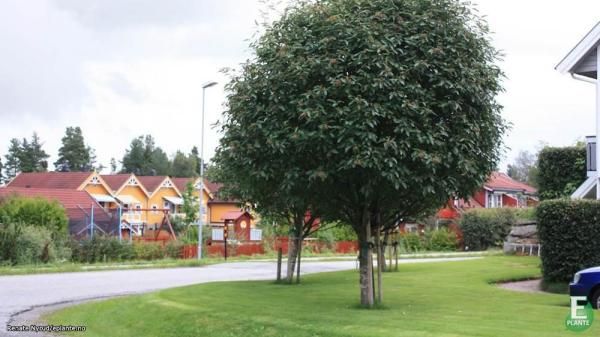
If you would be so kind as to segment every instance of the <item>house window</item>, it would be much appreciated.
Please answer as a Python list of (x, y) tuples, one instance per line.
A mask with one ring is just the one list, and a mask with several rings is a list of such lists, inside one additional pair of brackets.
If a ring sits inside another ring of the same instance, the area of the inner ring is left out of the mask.
[(98, 177), (96, 176), (94, 176), (90, 181), (90, 183), (95, 185), (100, 184), (100, 181)]
[(141, 206), (140, 204), (136, 204), (135, 208), (136, 208), (137, 213), (141, 213)]
[(151, 207), (153, 211), (153, 214), (158, 214), (157, 208), (158, 210), (158, 208), (156, 204), (153, 204)]
[(128, 185), (132, 186), (136, 186), (137, 185), (137, 181), (133, 178), (130, 178), (128, 182)]
[(490, 193), (488, 193), (488, 203), (487, 207), (490, 208), (500, 208), (503, 206), (502, 201), (502, 194)]

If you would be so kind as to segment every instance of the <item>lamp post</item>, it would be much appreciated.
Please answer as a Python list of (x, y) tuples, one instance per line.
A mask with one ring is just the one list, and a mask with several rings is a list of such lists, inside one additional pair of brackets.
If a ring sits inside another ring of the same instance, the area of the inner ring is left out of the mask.
[(198, 238), (197, 257), (199, 261), (202, 257), (202, 232), (204, 219), (203, 206), (204, 174), (204, 140), (205, 128), (204, 124), (205, 114), (205, 90), (216, 85), (218, 82), (210, 81), (202, 85), (202, 105), (201, 128), (201, 133), (200, 156), (200, 166), (199, 207), (198, 234)]

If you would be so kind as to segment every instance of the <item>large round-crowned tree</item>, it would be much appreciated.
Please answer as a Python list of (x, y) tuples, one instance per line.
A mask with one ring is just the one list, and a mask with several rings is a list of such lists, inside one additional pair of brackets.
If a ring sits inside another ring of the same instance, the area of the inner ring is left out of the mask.
[[(495, 64), (498, 54), (490, 43), (487, 25), (463, 2), (452, 0), (318, 0), (300, 2), (287, 10), (279, 20), (270, 25), (253, 45), (255, 57), (244, 64), (241, 72), (232, 78), (223, 128), (224, 134), (217, 156), (222, 166), (233, 162), (246, 183), (269, 182), (280, 193), (286, 193), (318, 206), (324, 217), (343, 220), (352, 225), (360, 238), (361, 304), (373, 306), (371, 232), (378, 234), (383, 228), (440, 206), (452, 196), (467, 196), (481, 184), (495, 167), (501, 153), (500, 144), (506, 128), (495, 97), (501, 90), (501, 72)], [(266, 192), (262, 185), (255, 190)]]

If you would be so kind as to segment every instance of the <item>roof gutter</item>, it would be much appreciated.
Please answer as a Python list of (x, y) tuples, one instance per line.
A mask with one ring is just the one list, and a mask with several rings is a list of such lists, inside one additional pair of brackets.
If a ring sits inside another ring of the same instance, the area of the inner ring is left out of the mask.
[(574, 79), (590, 83), (596, 84), (597, 82), (597, 80), (590, 78), (586, 76), (580, 75), (575, 73), (571, 73), (571, 77)]

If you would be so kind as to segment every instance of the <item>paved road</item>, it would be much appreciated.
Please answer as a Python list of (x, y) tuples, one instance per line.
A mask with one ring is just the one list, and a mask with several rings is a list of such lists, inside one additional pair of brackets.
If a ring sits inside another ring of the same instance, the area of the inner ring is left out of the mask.
[[(261, 280), (274, 279), (276, 267), (275, 262), (240, 262), (213, 265), (191, 268), (147, 269), (107, 271), (7, 276), (0, 277), (0, 336), (13, 336), (22, 334), (7, 334), (6, 325), (11, 320), (11, 325), (18, 325), (26, 322), (20, 322), (17, 313), (30, 310), (33, 308), (66, 302), (74, 302), (96, 298), (138, 293), (193, 284), (220, 281)], [(302, 264), (302, 274), (344, 270), (356, 268), (356, 261), (332, 261), (328, 262), (306, 262)], [(401, 260), (402, 263), (435, 262), (470, 259), (471, 258), (430, 258), (428, 259), (409, 259)]]

